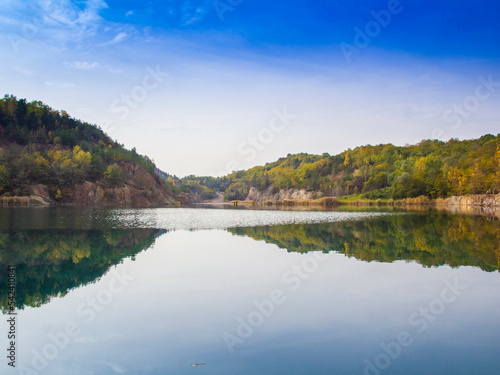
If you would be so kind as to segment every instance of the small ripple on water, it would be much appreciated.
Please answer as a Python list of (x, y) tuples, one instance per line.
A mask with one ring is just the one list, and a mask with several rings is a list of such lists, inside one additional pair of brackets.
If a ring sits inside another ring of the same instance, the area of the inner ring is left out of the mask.
[(363, 220), (392, 214), (380, 212), (343, 212), (321, 211), (297, 211), (233, 210), (189, 208), (161, 208), (157, 209), (117, 209), (107, 213), (111, 226), (118, 228), (151, 228), (171, 230), (223, 229), (238, 227), (269, 226), (287, 224), (308, 224)]

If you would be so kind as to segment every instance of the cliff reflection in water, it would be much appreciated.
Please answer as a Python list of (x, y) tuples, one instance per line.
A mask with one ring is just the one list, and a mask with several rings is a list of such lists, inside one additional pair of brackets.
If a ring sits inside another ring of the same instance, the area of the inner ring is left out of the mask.
[[(386, 216), (358, 221), (348, 221), (320, 224), (298, 224), (227, 229), (233, 235), (244, 236), (274, 244), (291, 252), (305, 253), (310, 251), (337, 252), (365, 261), (393, 262), (397, 260), (415, 261), (427, 267), (445, 265), (454, 267), (473, 266), (489, 272), (500, 270), (500, 233), (498, 220), (479, 216), (446, 214), (435, 211), (428, 212)], [(7, 310), (7, 265), (15, 265), (17, 273), (16, 303), (19, 309), (26, 307), (38, 307), (50, 302), (51, 298), (63, 296), (73, 289), (97, 281), (112, 267), (152, 246), (157, 237), (168, 231), (160, 229), (109, 229), (101, 230), (63, 229), (14, 230), (0, 233), (0, 309)]]
[(500, 270), (500, 221), (482, 216), (454, 215), (434, 211), (420, 214), (396, 215), (362, 221), (348, 221), (326, 224), (287, 225), (228, 229), (231, 233), (271, 243), (290, 252), (304, 253), (309, 251), (336, 252), (365, 261), (393, 262), (398, 260), (415, 261), (426, 267), (448, 265), (452, 267), (473, 266), (489, 272)]
[(0, 308), (5, 311), (7, 304), (7, 265), (16, 265), (16, 304), (19, 309), (26, 307), (38, 307), (49, 302), (52, 297), (63, 296), (71, 290), (80, 286), (95, 282), (113, 266), (122, 262), (124, 258), (132, 257), (151, 246), (157, 237), (167, 231), (151, 229), (132, 229), (128, 230), (109, 230), (105, 231), (91, 230), (37, 230), (0, 232)]

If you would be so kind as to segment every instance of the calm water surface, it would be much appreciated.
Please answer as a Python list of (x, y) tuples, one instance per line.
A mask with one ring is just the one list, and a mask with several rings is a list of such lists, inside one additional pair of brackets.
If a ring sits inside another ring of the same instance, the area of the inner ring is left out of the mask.
[[(88, 210), (72, 208), (0, 209), (0, 305), (5, 314), (7, 305), (7, 265), (16, 265), (18, 317), (17, 369), (8, 368), (6, 357), (0, 362), (0, 374), (367, 374), (500, 374), (500, 318), (500, 222), (482, 217), (429, 212), (419, 213), (205, 209)], [(7, 347), (7, 317), (4, 313), (0, 323), (2, 347)]]

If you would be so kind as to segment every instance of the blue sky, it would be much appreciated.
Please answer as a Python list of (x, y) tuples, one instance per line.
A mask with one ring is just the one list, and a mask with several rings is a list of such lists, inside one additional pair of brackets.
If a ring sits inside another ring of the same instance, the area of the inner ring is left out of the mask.
[(13, 1), (5, 0), (0, 4), (0, 83), (3, 93), (45, 102), (54, 108), (67, 110), (73, 116), (98, 125), (120, 142), (152, 157), (161, 169), (176, 174), (218, 175), (272, 161), (289, 153), (335, 153), (364, 144), (392, 143), (402, 145), (429, 138), (472, 138), (488, 133), (498, 133), (500, 89), (500, 3), (496, 1), (420, 1), (416, 0), (364, 1), (313, 1), (188, 0), (184, 1), (51, 0)]

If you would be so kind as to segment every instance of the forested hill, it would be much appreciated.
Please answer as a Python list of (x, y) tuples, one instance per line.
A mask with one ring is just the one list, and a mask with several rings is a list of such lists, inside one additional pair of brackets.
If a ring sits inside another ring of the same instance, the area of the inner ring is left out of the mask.
[(173, 195), (169, 192), (164, 182), (154, 173), (155, 165), (150, 159), (137, 153), (134, 149), (128, 150), (113, 140), (98, 127), (71, 117), (64, 111), (56, 111), (40, 101), (31, 102), (11, 96), (5, 96), (0, 102), (0, 196), (39, 196), (41, 201), (83, 204), (132, 205), (149, 206), (176, 202)]
[(478, 139), (461, 141), (454, 139), (444, 142), (436, 140), (425, 140), (415, 145), (399, 147), (389, 144), (363, 146), (334, 155), (325, 154), (319, 155), (299, 154), (289, 155), (272, 163), (233, 173), (223, 178), (190, 177), (185, 180), (185, 184), (199, 184), (216, 191), (223, 191), (227, 200), (242, 200), (248, 198), (249, 191), (270, 192), (291, 189), (303, 189), (314, 194), (311, 196), (337, 196), (356, 195), (368, 199), (390, 198), (397, 199), (421, 196), (432, 198), (447, 197), (454, 195), (475, 194), (482, 194), (492, 190), (500, 190), (500, 136), (486, 135)]
[(31, 102), (6, 95), (0, 102), (0, 197), (19, 196), (41, 197), (40, 201), (83, 204), (154, 206), (176, 202), (182, 194), (199, 199), (214, 198), (216, 192), (223, 192), (227, 200), (243, 200), (264, 192), (263, 196), (292, 189), (305, 191), (312, 197), (357, 195), (368, 199), (390, 198), (397, 199), (421, 196), (435, 198), (469, 194), (480, 194), (500, 189), (500, 135), (486, 135), (478, 139), (461, 141), (454, 139), (444, 142), (436, 140), (425, 140), (416, 145), (406, 146), (382, 145), (357, 147), (335, 155), (291, 154), (272, 163), (233, 173), (221, 178), (192, 176), (182, 179), (163, 173), (162, 180), (155, 171), (156, 167), (150, 159), (124, 147), (112, 139), (99, 128), (71, 117), (64, 111), (57, 111), (38, 101)]

